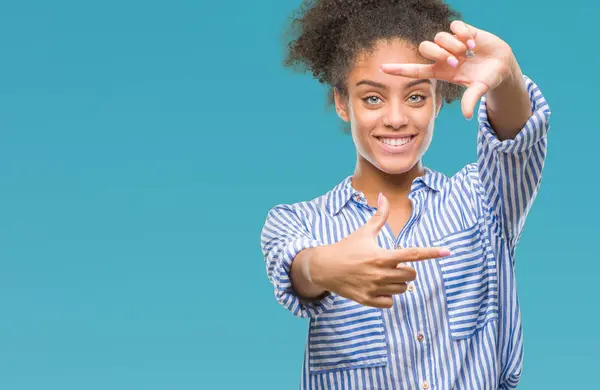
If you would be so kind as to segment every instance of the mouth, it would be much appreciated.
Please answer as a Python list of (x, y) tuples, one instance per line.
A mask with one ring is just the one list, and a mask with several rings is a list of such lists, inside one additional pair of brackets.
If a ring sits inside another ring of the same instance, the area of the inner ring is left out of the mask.
[(411, 147), (414, 142), (416, 135), (409, 135), (409, 136), (398, 138), (374, 137), (378, 140), (378, 144), (387, 152), (392, 153), (399, 153), (407, 151)]

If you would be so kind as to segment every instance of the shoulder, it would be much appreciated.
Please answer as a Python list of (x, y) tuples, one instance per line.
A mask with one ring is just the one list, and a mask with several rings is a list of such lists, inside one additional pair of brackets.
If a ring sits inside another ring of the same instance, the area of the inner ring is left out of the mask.
[(458, 205), (462, 208), (471, 210), (476, 215), (480, 215), (485, 212), (486, 197), (484, 189), (481, 182), (477, 163), (468, 163), (461, 169), (449, 177), (439, 173), (443, 178), (437, 192), (434, 197), (436, 203), (452, 205)]
[(269, 211), (269, 214), (276, 213), (291, 213), (295, 214), (299, 216), (305, 216), (317, 213), (324, 212), (326, 209), (326, 204), (327, 194), (324, 194), (309, 200), (300, 201), (292, 203), (282, 203), (274, 205)]
[(302, 220), (313, 220), (322, 218), (335, 212), (335, 208), (340, 204), (350, 191), (350, 177), (348, 176), (328, 191), (311, 199), (287, 203), (283, 203), (277, 204), (270, 209), (268, 213), (269, 216), (280, 214), (287, 215), (291, 218), (296, 218)]
[(429, 169), (435, 177), (437, 184), (435, 187), (442, 193), (454, 192), (458, 191), (470, 193), (480, 186), (480, 180), (477, 163), (469, 163), (451, 176), (446, 176), (445, 174)]

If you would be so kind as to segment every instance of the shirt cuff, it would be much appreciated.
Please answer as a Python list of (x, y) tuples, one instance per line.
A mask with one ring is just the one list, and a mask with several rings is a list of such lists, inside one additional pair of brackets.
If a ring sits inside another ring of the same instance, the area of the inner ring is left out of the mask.
[(524, 126), (515, 137), (515, 139), (499, 140), (495, 131), (488, 120), (486, 101), (487, 97), (483, 95), (478, 112), (480, 134), (488, 145), (494, 151), (506, 153), (517, 153), (522, 152), (530, 148), (535, 144), (546, 136), (549, 129), (548, 121), (551, 113), (548, 105), (539, 88), (531, 79), (524, 75), (525, 80), (532, 108), (532, 114)]
[(316, 247), (324, 245), (316, 240), (306, 237), (301, 237), (291, 240), (283, 249), (274, 280), (275, 294), (277, 301), (290, 310), (294, 315), (305, 318), (309, 317), (313, 317), (332, 307), (335, 300), (335, 295), (331, 293), (320, 299), (312, 300), (305, 300), (299, 297), (293, 289), (291, 283), (291, 268), (293, 260), (302, 250)]

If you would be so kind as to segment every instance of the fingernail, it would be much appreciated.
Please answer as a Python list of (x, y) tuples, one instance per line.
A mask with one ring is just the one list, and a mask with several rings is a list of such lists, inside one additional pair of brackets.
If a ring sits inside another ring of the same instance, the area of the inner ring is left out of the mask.
[(472, 50), (473, 49), (476, 47), (475, 41), (473, 39), (469, 39), (467, 42), (467, 44), (468, 48)]
[(381, 205), (382, 199), (382, 193), (379, 193), (378, 198), (378, 207), (382, 206)]
[(451, 252), (448, 248), (441, 248), (440, 251), (440, 255), (443, 256), (448, 256), (452, 253)]
[(447, 62), (450, 66), (455, 67), (457, 67), (459, 62), (458, 61), (456, 57), (450, 56), (449, 58), (448, 56)]

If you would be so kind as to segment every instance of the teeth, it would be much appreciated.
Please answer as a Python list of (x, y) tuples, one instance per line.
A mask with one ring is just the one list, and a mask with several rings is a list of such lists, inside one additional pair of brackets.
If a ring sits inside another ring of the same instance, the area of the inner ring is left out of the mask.
[(403, 145), (407, 143), (411, 140), (411, 136), (403, 138), (379, 138), (382, 142), (388, 145), (397, 147)]

